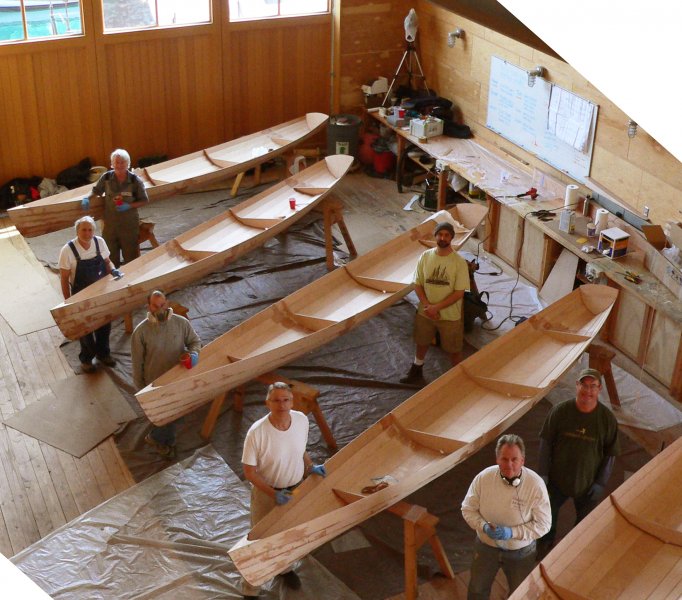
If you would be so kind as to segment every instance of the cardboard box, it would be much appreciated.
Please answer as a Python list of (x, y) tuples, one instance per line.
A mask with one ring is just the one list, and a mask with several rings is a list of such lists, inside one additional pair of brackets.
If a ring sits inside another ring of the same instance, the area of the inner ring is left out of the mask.
[(410, 134), (416, 137), (423, 137), (428, 138), (442, 135), (443, 131), (443, 120), (433, 117), (428, 117), (425, 119), (413, 119), (410, 123)]
[(600, 253), (610, 258), (616, 258), (626, 254), (630, 235), (617, 227), (602, 230), (599, 235), (598, 245), (597, 248)]

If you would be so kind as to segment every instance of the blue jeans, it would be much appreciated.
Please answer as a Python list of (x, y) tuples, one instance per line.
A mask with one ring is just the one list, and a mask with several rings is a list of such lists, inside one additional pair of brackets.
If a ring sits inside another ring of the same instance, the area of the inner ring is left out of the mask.
[(468, 589), (467, 600), (489, 600), (492, 585), (498, 571), (501, 567), (509, 583), (510, 595), (530, 573), (535, 566), (536, 550), (536, 542), (532, 541), (529, 545), (517, 550), (504, 550), (500, 548), (494, 548), (485, 544), (476, 538), (474, 545), (474, 556), (471, 569), (471, 577)]

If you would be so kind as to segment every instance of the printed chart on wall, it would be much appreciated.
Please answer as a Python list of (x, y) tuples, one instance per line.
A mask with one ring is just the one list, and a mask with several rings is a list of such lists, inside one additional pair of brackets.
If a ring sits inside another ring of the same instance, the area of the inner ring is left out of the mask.
[(598, 106), (540, 77), (535, 78), (534, 86), (529, 86), (528, 71), (493, 55), (491, 64), (487, 119), (485, 126), (580, 182), (584, 182), (590, 171)]

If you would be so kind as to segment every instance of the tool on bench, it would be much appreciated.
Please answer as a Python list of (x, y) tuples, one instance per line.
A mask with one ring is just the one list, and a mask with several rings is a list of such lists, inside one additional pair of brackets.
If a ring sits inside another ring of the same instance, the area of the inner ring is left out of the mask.
[(623, 274), (626, 280), (636, 284), (640, 284), (642, 280), (640, 276), (636, 272), (630, 271), (625, 271)]
[(531, 216), (536, 217), (541, 221), (546, 222), (553, 220), (552, 219), (556, 216), (555, 212), (548, 210), (543, 209), (541, 210), (534, 211), (528, 214)]
[(531, 199), (535, 200), (538, 196), (539, 195), (536, 188), (532, 187), (527, 191), (516, 195), (517, 198), (521, 198), (529, 196)]

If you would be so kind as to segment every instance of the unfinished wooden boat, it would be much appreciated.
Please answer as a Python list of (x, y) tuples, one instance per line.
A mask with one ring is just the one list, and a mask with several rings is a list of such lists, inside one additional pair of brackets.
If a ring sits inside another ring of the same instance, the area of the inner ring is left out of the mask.
[(535, 598), (575, 600), (588, 598), (593, 600), (646, 598), (677, 599), (682, 597), (682, 505), (679, 500), (682, 487), (682, 439), (678, 439), (627, 480), (569, 533), (542, 561), (511, 597), (517, 600)]
[[(173, 368), (136, 394), (138, 401), (149, 419), (158, 426), (167, 423), (194, 410), (224, 392), (278, 367), (334, 339), (398, 301), (412, 289), (412, 278), (417, 259), (426, 248), (434, 245), (432, 221), (428, 221), (297, 291), (243, 322), (203, 348), (199, 364), (193, 369)], [(453, 245), (460, 248), (487, 213), (486, 207), (470, 204), (460, 204), (449, 213), (459, 224)]]
[[(352, 165), (353, 157), (345, 155), (333, 155), (202, 224), (161, 245), (122, 267), (125, 275), (120, 279), (105, 277), (72, 296), (50, 311), (64, 336), (75, 339), (144, 304), (150, 291), (161, 288), (168, 293), (181, 288), (221, 268), (285, 230), (320, 203)], [(296, 199), (296, 208), (290, 208), (289, 198)]]
[[(444, 473), (494, 439), (538, 402), (585, 350), (605, 322), (617, 296), (617, 291), (606, 286), (584, 285), (486, 346), (436, 380), (392, 411), (326, 462), (327, 478), (309, 477), (295, 490), (293, 498), (287, 505), (275, 508), (228, 552), (244, 579), (257, 586), (286, 569), (291, 563), (354, 526), (390, 506)], [(362, 489), (383, 480), (388, 486), (373, 493), (363, 493)]]
[[(304, 116), (244, 137), (145, 168), (134, 171), (145, 183), (150, 200), (157, 200), (193, 190), (234, 176), (294, 148), (304, 140), (322, 130), (329, 116), (321, 113), (309, 113)], [(81, 209), (81, 200), (91, 192), (93, 184), (84, 186), (9, 209), (8, 214), (19, 232), (26, 237), (33, 237), (72, 226), (77, 219), (87, 213), (97, 219), (103, 217), (104, 198), (92, 198), (88, 212)]]

